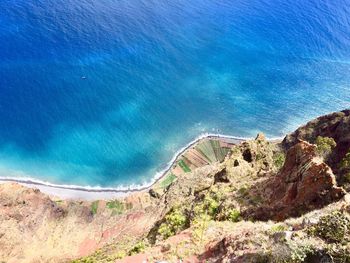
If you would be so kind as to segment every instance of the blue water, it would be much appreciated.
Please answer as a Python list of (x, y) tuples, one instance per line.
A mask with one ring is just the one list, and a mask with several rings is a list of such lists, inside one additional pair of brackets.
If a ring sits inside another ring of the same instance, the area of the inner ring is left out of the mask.
[(346, 0), (248, 0), (191, 1), (181, 0), (0, 0), (0, 176), (28, 177), (60, 184), (111, 186), (141, 184), (148, 181), (165, 166), (178, 149), (202, 133), (211, 132), (249, 137), (261, 131), (271, 137), (280, 136), (315, 116), (349, 107), (350, 103), (350, 3)]

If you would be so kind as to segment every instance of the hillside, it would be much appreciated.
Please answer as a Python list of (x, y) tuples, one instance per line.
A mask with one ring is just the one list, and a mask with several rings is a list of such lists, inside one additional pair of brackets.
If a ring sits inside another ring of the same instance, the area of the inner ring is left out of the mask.
[(46, 195), (35, 189), (30, 189), (14, 183), (0, 185), (0, 259), (6, 262), (154, 262), (160, 261), (175, 262), (271, 262), (350, 262), (350, 196), (347, 192), (350, 188), (350, 110), (345, 110), (315, 119), (285, 137), (282, 142), (266, 140), (264, 134), (258, 134), (255, 140), (244, 141), (239, 143), (209, 138), (195, 145), (182, 154), (166, 176), (146, 191), (136, 193), (119, 200), (99, 200), (91, 202), (75, 200), (60, 200)]

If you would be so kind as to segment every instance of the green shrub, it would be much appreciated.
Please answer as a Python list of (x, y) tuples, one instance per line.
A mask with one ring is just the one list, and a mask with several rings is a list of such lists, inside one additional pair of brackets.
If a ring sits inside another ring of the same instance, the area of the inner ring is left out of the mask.
[(278, 152), (273, 155), (273, 160), (274, 164), (278, 170), (282, 168), (285, 162), (285, 154), (282, 152)]
[(163, 239), (167, 239), (169, 237), (174, 235), (185, 228), (187, 222), (187, 218), (186, 217), (179, 208), (173, 208), (165, 217), (165, 219), (158, 229), (158, 233)]
[(146, 246), (145, 242), (141, 241), (139, 242), (129, 251), (129, 255), (131, 256), (132, 255), (141, 253), (145, 251)]
[(98, 204), (99, 206), (99, 201), (94, 201), (93, 203), (92, 201), (91, 207), (91, 211), (93, 215), (97, 214)]
[(346, 169), (347, 171), (344, 176), (344, 180), (347, 184), (348, 183), (350, 182), (350, 152), (348, 152), (340, 163), (339, 168), (342, 169)]
[(317, 151), (319, 155), (325, 158), (327, 158), (332, 151), (336, 146), (336, 143), (333, 138), (328, 137), (324, 137), (318, 136), (316, 139), (315, 143), (317, 147)]
[(298, 245), (296, 246), (290, 246), (291, 248), (291, 253), (290, 257), (286, 262), (296, 263), (299, 262), (305, 262), (305, 260), (310, 254), (314, 253), (315, 248), (310, 245)]
[(311, 244), (292, 241), (285, 241), (287, 242), (275, 244), (269, 252), (264, 254), (266, 256), (265, 261), (267, 257), (267, 261), (262, 262), (285, 263), (295, 263), (310, 262), (305, 260), (315, 252), (315, 248)]
[(288, 227), (282, 224), (276, 224), (272, 226), (270, 230), (271, 234), (277, 233), (278, 232), (282, 232), (288, 230)]
[(127, 256), (127, 253), (123, 252), (125, 251), (120, 251), (118, 252), (114, 255), (115, 260), (116, 259), (122, 259)]
[(236, 209), (230, 209), (228, 213), (228, 215), (227, 219), (232, 222), (237, 222), (241, 220), (241, 218), (240, 211)]
[(209, 216), (213, 217), (217, 214), (219, 206), (219, 201), (210, 196), (207, 196), (203, 201), (204, 208)]
[(199, 217), (203, 215), (208, 215), (211, 219), (215, 219), (219, 212), (220, 205), (222, 202), (223, 197), (223, 193), (217, 190), (212, 190), (211, 192), (206, 195), (205, 196), (202, 201), (197, 203), (193, 210), (194, 212), (194, 217)]
[(318, 223), (310, 228), (309, 232), (316, 235), (329, 242), (336, 243), (340, 243), (344, 242), (349, 241), (350, 229), (350, 219), (348, 215), (342, 212), (338, 211), (334, 211), (328, 215), (321, 217)]
[(326, 248), (326, 251), (328, 255), (332, 256), (332, 257), (334, 260), (334, 262), (345, 263), (349, 263), (350, 261), (350, 247), (348, 246), (344, 246), (337, 244), (328, 244)]
[(350, 168), (350, 152), (348, 152), (343, 159), (340, 164), (340, 168), (344, 169), (349, 168)]

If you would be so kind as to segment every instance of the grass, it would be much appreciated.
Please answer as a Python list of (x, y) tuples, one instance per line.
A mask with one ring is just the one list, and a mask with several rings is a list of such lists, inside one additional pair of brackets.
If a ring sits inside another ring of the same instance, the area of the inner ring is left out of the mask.
[(170, 184), (176, 180), (178, 178), (172, 173), (171, 172), (168, 176), (163, 179), (160, 183), (160, 187), (163, 189), (167, 188)]
[(210, 163), (214, 162), (217, 160), (215, 152), (213, 148), (213, 146), (210, 140), (205, 140), (196, 146), (197, 151), (201, 153), (209, 162)]
[(239, 222), (241, 219), (241, 215), (239, 210), (235, 209), (230, 209), (228, 213), (228, 220), (232, 222)]
[(93, 215), (97, 214), (97, 212), (99, 201), (94, 201), (93, 203), (92, 201), (91, 207), (91, 211)]
[(223, 148), (220, 146), (220, 142), (217, 140), (211, 140), (211, 144), (214, 150), (216, 156), (216, 160), (220, 162), (222, 162), (225, 158), (229, 151), (229, 148)]
[(278, 232), (282, 232), (288, 230), (288, 227), (286, 225), (280, 224), (276, 224), (272, 226), (270, 230), (270, 234), (273, 234)]
[(142, 241), (139, 242), (130, 250), (128, 254), (131, 256), (132, 255), (144, 252), (146, 248), (146, 244)]
[(282, 168), (285, 162), (285, 154), (282, 152), (278, 152), (273, 155), (273, 160), (274, 164), (278, 170)]
[(185, 160), (180, 159), (182, 160), (179, 160), (178, 164), (182, 169), (185, 173), (191, 172), (191, 170), (188, 166), (184, 161)]
[(117, 200), (115, 200), (107, 202), (106, 206), (108, 207), (106, 208), (113, 209), (124, 209), (124, 204), (121, 202)]
[(177, 207), (178, 208), (174, 208), (165, 216), (164, 221), (159, 227), (158, 229), (158, 233), (164, 240), (171, 236), (175, 235), (177, 233), (185, 228), (187, 221), (187, 219), (184, 213)]
[(106, 203), (106, 206), (107, 208), (112, 210), (112, 215), (118, 215), (122, 214), (125, 210), (128, 210), (132, 208), (132, 204), (128, 203), (125, 204), (121, 202), (118, 200), (114, 200)]
[(209, 162), (210, 163), (216, 162), (217, 161), (222, 162), (225, 158), (228, 152), (229, 152), (229, 148), (221, 148), (219, 140), (206, 140), (200, 143), (195, 147), (197, 151), (201, 153)]

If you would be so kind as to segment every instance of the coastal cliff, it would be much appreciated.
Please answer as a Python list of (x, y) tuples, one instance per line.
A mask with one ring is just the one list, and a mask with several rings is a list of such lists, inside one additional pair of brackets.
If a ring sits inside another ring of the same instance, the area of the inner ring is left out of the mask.
[(147, 190), (134, 193), (120, 199), (88, 201), (72, 200), (61, 200), (15, 183), (0, 184), (0, 259), (4, 262), (177, 262), (283, 262), (350, 262), (350, 197), (348, 193), (350, 186), (350, 111), (346, 110), (317, 118), (288, 135), (281, 141), (268, 141), (262, 133), (253, 140), (233, 142), (216, 138), (207, 138), (189, 148), (182, 154), (164, 177)]

